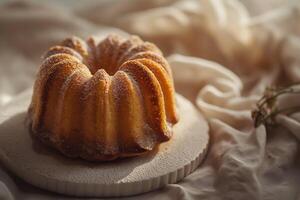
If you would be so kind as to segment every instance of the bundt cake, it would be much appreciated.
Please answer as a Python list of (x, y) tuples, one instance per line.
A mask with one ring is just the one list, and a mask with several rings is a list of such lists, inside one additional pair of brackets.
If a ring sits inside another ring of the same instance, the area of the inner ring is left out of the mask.
[(34, 85), (32, 100), (28, 112), (29, 129), (33, 138), (53, 147), (69, 157), (79, 157), (87, 160), (96, 161), (112, 160), (121, 157), (135, 156), (150, 151), (161, 143), (170, 139), (172, 135), (172, 127), (178, 120), (176, 109), (172, 76), (170, 68), (162, 53), (154, 44), (142, 41), (139, 37), (135, 36), (126, 39), (113, 33), (98, 43), (94, 37), (89, 38), (86, 42), (76, 37), (67, 38), (59, 45), (52, 47), (45, 55)]

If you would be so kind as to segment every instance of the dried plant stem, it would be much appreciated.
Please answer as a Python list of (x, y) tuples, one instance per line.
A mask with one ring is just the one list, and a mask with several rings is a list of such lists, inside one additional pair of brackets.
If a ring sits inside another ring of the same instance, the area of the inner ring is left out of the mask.
[(298, 89), (292, 88), (295, 86), (300, 86), (300, 84), (296, 83), (285, 88), (277, 89), (279, 88), (267, 88), (264, 94), (261, 99), (257, 102), (256, 107), (252, 112), (252, 117), (254, 121), (254, 126), (257, 127), (263, 124), (266, 125), (274, 125), (275, 123), (275, 116), (281, 113), (291, 114), (300, 110), (300, 106), (288, 107), (290, 108), (282, 109), (278, 109), (276, 106), (277, 100), (278, 102), (278, 97), (285, 94), (300, 94), (300, 88)]

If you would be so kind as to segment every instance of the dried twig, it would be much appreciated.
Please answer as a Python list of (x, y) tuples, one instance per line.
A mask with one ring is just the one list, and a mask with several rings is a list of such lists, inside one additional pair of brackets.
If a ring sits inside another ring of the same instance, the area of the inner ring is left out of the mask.
[(252, 117), (254, 121), (254, 126), (257, 127), (263, 124), (267, 126), (270, 125), (274, 125), (275, 123), (275, 116), (279, 114), (280, 113), (286, 113), (290, 114), (292, 113), (300, 110), (300, 106), (294, 107), (290, 107), (285, 109), (281, 109), (277, 108), (277, 101), (279, 96), (286, 94), (300, 94), (300, 89), (295, 89), (294, 86), (299, 85), (300, 87), (300, 83), (297, 83), (284, 88), (278, 88), (272, 87), (266, 88), (264, 94), (261, 99), (257, 102), (256, 107), (252, 112)]

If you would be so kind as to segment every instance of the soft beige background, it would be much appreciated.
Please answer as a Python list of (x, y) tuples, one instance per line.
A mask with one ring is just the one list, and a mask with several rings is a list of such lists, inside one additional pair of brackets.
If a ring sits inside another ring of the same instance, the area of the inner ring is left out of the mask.
[[(288, 116), (280, 115), (276, 118), (279, 125), (266, 131), (264, 126), (254, 129), (250, 111), (251, 111), (267, 85), (286, 85), (300, 81), (300, 4), (296, 1), (263, 1), (213, 0), (155, 0), (151, 1), (133, 0), (108, 0), (106, 1), (93, 1), (71, 6), (65, 0), (62, 7), (52, 2), (45, 5), (25, 1), (0, 5), (0, 109), (4, 109), (11, 102), (26, 90), (31, 88), (42, 53), (51, 45), (70, 35), (85, 37), (89, 35), (104, 35), (110, 32), (125, 32), (137, 34), (144, 39), (154, 42), (164, 51), (172, 67), (177, 91), (185, 96), (196, 105), (209, 121), (212, 139), (212, 144), (205, 164), (178, 184), (172, 184), (161, 190), (134, 197), (130, 199), (253, 199), (299, 199), (299, 186), (300, 180), (298, 139), (300, 134), (300, 112)], [(0, 199), (57, 199), (62, 197), (34, 188), (11, 175), (4, 169), (0, 169)], [(287, 95), (280, 99), (279, 107), (300, 106), (299, 95)]]

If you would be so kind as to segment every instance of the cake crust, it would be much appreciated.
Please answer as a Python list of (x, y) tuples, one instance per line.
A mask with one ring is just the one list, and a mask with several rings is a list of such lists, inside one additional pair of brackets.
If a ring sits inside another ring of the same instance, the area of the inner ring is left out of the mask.
[(139, 155), (152, 150), (161, 143), (169, 140), (172, 135), (172, 126), (178, 122), (178, 116), (176, 110), (172, 72), (162, 53), (154, 44), (142, 41), (139, 37), (133, 36), (126, 38), (112, 34), (98, 43), (92, 37), (84, 41), (76, 37), (67, 38), (61, 44), (50, 48), (46, 53), (37, 75), (34, 86), (32, 100), (28, 112), (28, 125), (33, 138), (54, 148), (69, 157), (78, 157), (92, 161), (104, 161), (113, 160), (120, 157), (127, 157)]

